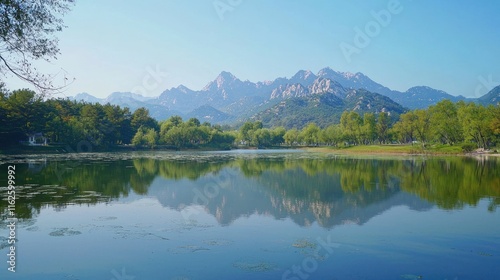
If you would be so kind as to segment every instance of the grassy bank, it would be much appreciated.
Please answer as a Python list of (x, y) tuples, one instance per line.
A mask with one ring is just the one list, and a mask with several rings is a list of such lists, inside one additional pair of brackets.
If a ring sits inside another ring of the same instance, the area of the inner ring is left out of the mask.
[(305, 149), (314, 152), (321, 152), (342, 154), (365, 155), (436, 155), (463, 155), (465, 154), (460, 145), (451, 146), (447, 145), (434, 145), (429, 147), (423, 148), (417, 145), (363, 145), (359, 146), (354, 146), (338, 148), (334, 147), (310, 147)]

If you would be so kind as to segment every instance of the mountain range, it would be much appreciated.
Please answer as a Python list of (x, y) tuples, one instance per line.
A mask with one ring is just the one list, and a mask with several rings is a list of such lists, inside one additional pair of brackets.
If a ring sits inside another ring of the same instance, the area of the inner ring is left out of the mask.
[(307, 70), (300, 70), (290, 78), (281, 77), (271, 81), (252, 82), (240, 80), (231, 73), (224, 71), (200, 90), (192, 90), (183, 85), (166, 90), (157, 97), (148, 97), (128, 92), (114, 92), (106, 98), (98, 98), (87, 93), (81, 93), (71, 98), (73, 100), (104, 104), (108, 103), (125, 107), (129, 107), (132, 111), (140, 107), (146, 107), (155, 119), (164, 120), (176, 114), (184, 118), (196, 117), (201, 121), (216, 123), (238, 123), (249, 119), (262, 121), (267, 125), (282, 125), (286, 127), (300, 127), (312, 121), (322, 125), (338, 121), (342, 112), (346, 110), (354, 110), (360, 113), (369, 112), (387, 112), (391, 114), (398, 115), (409, 109), (426, 108), (444, 99), (469, 101), (484, 104), (497, 104), (500, 100), (500, 85), (478, 99), (452, 95), (443, 91), (424, 86), (412, 87), (405, 92), (395, 91), (378, 83), (361, 73), (339, 72), (327, 67), (315, 74)]

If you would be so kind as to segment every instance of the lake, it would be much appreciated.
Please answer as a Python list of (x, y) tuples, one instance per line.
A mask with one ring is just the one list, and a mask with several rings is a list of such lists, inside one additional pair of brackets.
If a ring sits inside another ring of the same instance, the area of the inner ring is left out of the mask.
[[(0, 156), (1, 215), (0, 240), (1, 265), (0, 279), (104, 279), (108, 280), (145, 279), (291, 279), (500, 279), (500, 179), (500, 157), (354, 157), (330, 155), (299, 151), (248, 150), (223, 152), (154, 152)], [(15, 166), (16, 201), (13, 213), (17, 219), (15, 235), (15, 273), (8, 271), (9, 251), (8, 166)]]

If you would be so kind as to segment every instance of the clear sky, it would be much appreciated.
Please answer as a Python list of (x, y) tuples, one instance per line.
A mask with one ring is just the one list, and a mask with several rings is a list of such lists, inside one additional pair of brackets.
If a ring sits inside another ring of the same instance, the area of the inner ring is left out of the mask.
[[(424, 85), (443, 90), (451, 94), (477, 97), (500, 83), (500, 1), (494, 0), (477, 1), (433, 0), (378, 0), (374, 1), (294, 0), (146, 0), (142, 1), (120, 0), (80, 0), (64, 18), (67, 28), (59, 34), (61, 53), (58, 60), (51, 64), (39, 63), (41, 72), (59, 73), (54, 83), (63, 86), (63, 78), (76, 79), (63, 92), (67, 97), (84, 91), (101, 98), (117, 91), (134, 91), (149, 96), (157, 96), (166, 89), (182, 84), (194, 90), (200, 89), (224, 70), (232, 73), (242, 80), (259, 81), (291, 76), (301, 69), (316, 72), (326, 66), (338, 71), (361, 72), (378, 82), (392, 89), (404, 91), (413, 86)], [(9, 76), (6, 82), (10, 89), (28, 86)]]

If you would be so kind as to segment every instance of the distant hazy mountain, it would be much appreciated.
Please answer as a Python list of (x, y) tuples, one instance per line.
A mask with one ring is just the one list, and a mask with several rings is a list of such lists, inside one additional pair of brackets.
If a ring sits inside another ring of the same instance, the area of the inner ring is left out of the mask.
[(101, 103), (105, 100), (96, 97), (84, 92), (85, 93), (80, 93), (73, 97), (68, 98), (71, 100), (80, 101), (82, 101), (88, 103)]
[(139, 94), (137, 94), (129, 92), (115, 92), (111, 94), (103, 101), (106, 103), (112, 103), (110, 104), (117, 103), (121, 103), (134, 101), (138, 101), (145, 102), (149, 100), (154, 99), (153, 97), (145, 97)]
[[(149, 109), (152, 116), (159, 120), (163, 120), (173, 115), (179, 115), (184, 118), (195, 117), (215, 123), (227, 123), (237, 121), (243, 121), (250, 117), (272, 120), (280, 120), (279, 123), (288, 123), (290, 118), (297, 118), (296, 124), (311, 120), (319, 120), (320, 115), (325, 120), (337, 120), (343, 110), (357, 110), (361, 112), (378, 112), (384, 110), (397, 114), (401, 113), (404, 107), (411, 109), (420, 108), (426, 108), (444, 99), (472, 101), (484, 104), (496, 104), (499, 100), (500, 89), (497, 87), (484, 96), (477, 99), (451, 95), (443, 91), (424, 86), (413, 87), (404, 92), (395, 91), (372, 80), (364, 74), (335, 71), (328, 67), (322, 69), (316, 74), (306, 70), (300, 70), (290, 78), (281, 77), (271, 81), (260, 81), (255, 83), (248, 81), (243, 81), (226, 71), (221, 72), (217, 77), (200, 90), (192, 90), (182, 85), (166, 90), (159, 96), (155, 98), (148, 97), (128, 92), (116, 92), (103, 99), (95, 97), (87, 93), (79, 93), (71, 99), (87, 102), (104, 104), (109, 103), (125, 107), (129, 107), (132, 111), (140, 107), (145, 107)], [(297, 112), (291, 111), (285, 108), (295, 108)], [(274, 116), (266, 114), (274, 112)]]
[(478, 99), (479, 103), (486, 105), (491, 104), (496, 105), (500, 103), (500, 85), (499, 85), (483, 96)]
[(207, 105), (203, 105), (186, 114), (186, 118), (192, 118), (192, 117), (196, 118), (201, 121), (199, 122), (221, 123), (232, 121), (235, 117), (229, 114), (223, 112), (214, 108), (214, 107)]
[(390, 98), (396, 102), (410, 109), (425, 108), (438, 102), (444, 99), (455, 101), (463, 100), (474, 101), (473, 99), (468, 99), (462, 96), (453, 96), (443, 91), (424, 86), (418, 86), (410, 88), (405, 92), (395, 91), (375, 82), (368, 77), (361, 73), (354, 74), (347, 72), (338, 72), (328, 68), (319, 70), (318, 77), (325, 77), (336, 81), (346, 88), (363, 89), (384, 95)]
[(454, 102), (461, 100), (468, 101), (473, 101), (472, 99), (468, 99), (462, 96), (454, 96), (447, 93), (441, 90), (437, 90), (426, 86), (417, 86), (409, 89), (405, 92), (401, 94), (394, 98), (394, 102), (395, 101), (411, 109), (425, 108), (438, 102), (445, 99), (448, 99)]
[(117, 105), (121, 107), (128, 107), (132, 112), (139, 108), (144, 107), (149, 109), (151, 116), (159, 120), (168, 119), (170, 116), (182, 114), (178, 111), (166, 108), (154, 102), (154, 98), (141, 96), (143, 95), (127, 92), (114, 92), (106, 98), (98, 98), (91, 95), (87, 93), (80, 93), (73, 97), (69, 97), (70, 100), (81, 101), (89, 103), (96, 103), (105, 104), (109, 103), (113, 105)]

